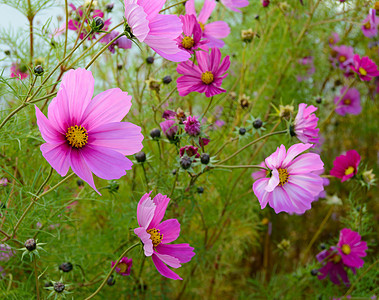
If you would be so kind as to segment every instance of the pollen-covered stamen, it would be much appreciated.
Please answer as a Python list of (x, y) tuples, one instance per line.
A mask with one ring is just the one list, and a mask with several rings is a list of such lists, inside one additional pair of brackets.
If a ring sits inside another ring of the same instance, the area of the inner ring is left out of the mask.
[(332, 257), (331, 258), (332, 261), (336, 264), (340, 262), (341, 260), (341, 256), (336, 254), (337, 255), (335, 255)]
[(205, 27), (205, 24), (201, 22), (198, 22), (200, 26), (202, 31), (204, 31)]
[(278, 171), (279, 175), (279, 179), (280, 181), (278, 185), (281, 186), (282, 186), (286, 183), (288, 182), (288, 179), (290, 176), (288, 173), (287, 169), (285, 169), (279, 168)]
[(87, 144), (88, 142), (88, 135), (87, 131), (84, 127), (76, 125), (68, 128), (66, 134), (66, 139), (71, 146), (77, 148), (81, 148)]
[(117, 269), (118, 268), (121, 270), (118, 272), (122, 273), (125, 273), (128, 267), (128, 265), (123, 262), (121, 262), (117, 265)]
[(157, 247), (161, 242), (163, 238), (163, 234), (161, 234), (159, 230), (154, 228), (147, 230), (147, 234), (148, 233), (150, 234), (150, 238), (152, 241), (154, 247)]
[(212, 72), (211, 71), (207, 71), (203, 73), (202, 72), (201, 78), (202, 82), (208, 85), (212, 83), (214, 80), (214, 76)]
[(364, 68), (360, 67), (359, 70), (358, 70), (361, 75), (366, 76), (367, 74), (367, 72)]
[(354, 173), (355, 169), (353, 166), (349, 166), (345, 171), (345, 175), (349, 175), (353, 173)]
[(351, 249), (349, 245), (347, 244), (343, 244), (345, 245), (342, 245), (341, 249), (342, 251), (345, 255), (349, 255), (351, 253)]
[(188, 36), (184, 36), (181, 43), (183, 47), (183, 48), (187, 49), (191, 49), (194, 45), (195, 43), (192, 37)]
[(345, 56), (341, 55), (338, 59), (340, 60), (338, 61), (342, 63), (345, 62), (347, 58)]

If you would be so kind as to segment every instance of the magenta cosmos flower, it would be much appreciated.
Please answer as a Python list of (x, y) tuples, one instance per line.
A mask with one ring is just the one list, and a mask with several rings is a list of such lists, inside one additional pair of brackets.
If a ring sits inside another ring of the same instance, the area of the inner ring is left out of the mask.
[[(123, 257), (119, 262), (116, 268), (115, 269), (116, 272), (123, 276), (129, 276), (131, 272), (131, 268), (133, 263), (132, 259), (130, 259), (127, 257)], [(113, 267), (115, 264), (115, 262), (112, 262), (111, 266)]]
[(353, 58), (353, 64), (351, 68), (354, 72), (358, 74), (359, 78), (363, 81), (369, 81), (374, 77), (379, 76), (379, 72), (378, 68), (374, 62), (369, 58), (367, 56), (360, 58), (359, 54), (355, 54)]
[(217, 21), (210, 23), (206, 24), (212, 13), (216, 5), (216, 0), (205, 0), (201, 11), (197, 17), (195, 6), (195, 0), (188, 0), (185, 5), (187, 15), (194, 15), (197, 19), (202, 31), (202, 37), (208, 40), (207, 46), (211, 48), (222, 48), (225, 43), (220, 39), (226, 38), (230, 33), (230, 28), (226, 22), (222, 21)]
[[(342, 282), (347, 286), (351, 285), (350, 284), (346, 269), (341, 257), (338, 253), (337, 247), (331, 247), (330, 249), (321, 251), (316, 257), (318, 261), (322, 263), (323, 267), (318, 270), (320, 274), (317, 278), (321, 280), (329, 276), (329, 278), (334, 284), (338, 285)], [(355, 267), (350, 269), (355, 273)]]
[[(340, 96), (334, 97), (334, 102), (336, 106), (335, 110), (337, 114), (344, 116), (344, 115), (349, 114), (357, 115), (361, 112), (362, 108), (360, 102), (360, 94), (358, 90), (354, 88), (350, 88), (345, 94), (347, 87), (343, 87), (340, 92)], [(344, 95), (342, 98), (340, 97)]]
[(377, 28), (379, 24), (379, 17), (376, 16), (376, 10), (374, 9), (370, 9), (370, 11), (367, 17), (363, 20), (363, 24), (361, 28), (362, 30), (362, 32), (366, 37), (371, 38), (376, 36), (378, 32), (378, 28)]
[(196, 136), (200, 134), (201, 130), (200, 122), (198, 120), (196, 116), (192, 117), (193, 116), (188, 116), (186, 120), (183, 122), (185, 126), (185, 128), (184, 128), (186, 133), (191, 136)]
[(168, 60), (178, 62), (185, 61), (190, 58), (190, 54), (186, 51), (184, 51), (178, 47), (176, 40), (182, 33), (182, 23), (179, 17), (175, 15), (164, 15), (158, 14), (167, 0), (125, 0), (125, 17), (132, 34), (135, 37), (142, 43), (143, 42), (146, 44), (161, 56)]
[(150, 197), (151, 192), (144, 195), (139, 201), (137, 209), (137, 219), (140, 227), (134, 229), (134, 233), (140, 238), (144, 245), (144, 252), (146, 256), (151, 256), (154, 264), (161, 275), (175, 280), (182, 279), (177, 274), (167, 267), (167, 265), (174, 268), (178, 268), (181, 267), (181, 263), (189, 262), (195, 254), (193, 250), (195, 249), (187, 244), (167, 244), (174, 241), (179, 237), (180, 229), (180, 225), (177, 219), (169, 219), (162, 222), (168, 204), (170, 200), (167, 196), (161, 194), (157, 194), (152, 201)]
[(196, 49), (209, 42), (206, 40), (202, 40), (202, 32), (201, 28), (194, 15), (181, 15), (180, 18), (183, 24), (183, 35), (180, 35), (176, 40), (179, 48), (185, 50), (192, 55)]
[(160, 123), (161, 128), (164, 133), (169, 140), (174, 140), (176, 135), (178, 131), (178, 127), (176, 124), (175, 118), (170, 118)]
[(338, 252), (340, 253), (342, 260), (345, 265), (349, 267), (360, 268), (363, 266), (364, 262), (362, 258), (366, 256), (366, 250), (368, 249), (366, 241), (361, 241), (361, 237), (358, 233), (346, 228), (345, 228), (340, 231), (340, 235), (338, 245), (337, 243), (338, 248)]
[[(132, 46), (132, 42), (126, 36), (122, 36), (112, 43), (108, 48), (108, 49), (113, 55), (115, 52), (115, 47), (117, 47), (121, 49), (130, 49)], [(104, 44), (108, 44), (110, 42), (120, 34), (120, 33), (116, 31), (113, 31), (107, 35), (100, 40), (100, 42)]]
[(299, 154), (312, 147), (312, 144), (303, 144), (299, 143), (290, 147), (287, 152), (283, 144), (271, 155), (265, 159), (265, 163), (268, 169), (271, 170), (271, 178), (262, 178), (253, 183), (253, 190), (259, 201), (262, 209), (266, 208), (267, 202), (274, 209), (276, 213), (282, 212), (302, 214), (307, 210), (311, 208), (311, 204), (323, 189), (323, 181), (321, 177), (313, 172), (322, 169), (324, 164), (321, 160), (319, 155), (314, 153)]
[(126, 174), (125, 170), (131, 170), (132, 162), (124, 155), (131, 155), (141, 150), (143, 137), (141, 133), (141, 128), (131, 123), (121, 121), (128, 112), (131, 106), (131, 96), (117, 88), (110, 89), (97, 95), (92, 99), (94, 87), (94, 79), (91, 72), (84, 69), (69, 70), (63, 77), (57, 96), (51, 102), (48, 109), (48, 118), (36, 107), (37, 123), (42, 136), (46, 142), (41, 147), (42, 154), (52, 167), (62, 176), (66, 175), (70, 167), (81, 179), (85, 181), (100, 194), (95, 187), (92, 172), (98, 177), (109, 180), (119, 178)]
[(195, 65), (192, 61), (182, 62), (177, 67), (177, 73), (184, 75), (177, 79), (177, 88), (180, 96), (185, 96), (192, 92), (205, 93), (206, 97), (210, 97), (227, 91), (221, 88), (220, 87), (223, 80), (228, 74), (223, 75), (228, 69), (230, 65), (229, 55), (225, 57), (220, 64), (221, 58), (221, 51), (217, 48), (212, 48), (210, 53), (203, 51), (196, 51), (196, 59), (199, 65)]
[(307, 107), (306, 103), (300, 103), (299, 106), (298, 112), (294, 122), (293, 129), (293, 133), (291, 130), (291, 135), (295, 135), (301, 142), (306, 143), (317, 143), (319, 139), (318, 136), (319, 129), (316, 128), (317, 126), (318, 119), (314, 113), (318, 108), (311, 105)]
[(330, 175), (335, 176), (333, 177), (341, 178), (341, 182), (343, 182), (351, 178), (358, 173), (358, 168), (361, 158), (357, 151), (355, 150), (350, 150), (346, 152), (346, 155), (341, 155), (336, 158), (333, 163), (333, 167), (331, 171), (330, 170)]
[(221, 0), (221, 3), (231, 10), (236, 12), (240, 12), (242, 11), (238, 9), (241, 8), (245, 7), (249, 5), (249, 1), (247, 0)]
[(17, 78), (22, 80), (28, 77), (29, 76), (28, 71), (28, 70), (27, 66), (23, 64), (13, 63), (12, 64), (10, 69), (11, 73), (10, 77), (13, 78)]

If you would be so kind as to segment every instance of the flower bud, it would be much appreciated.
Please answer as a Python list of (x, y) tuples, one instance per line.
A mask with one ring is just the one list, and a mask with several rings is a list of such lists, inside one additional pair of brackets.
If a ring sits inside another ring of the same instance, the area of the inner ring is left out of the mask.
[(146, 58), (146, 63), (149, 64), (153, 64), (154, 62), (154, 57), (150, 57), (152, 56)]
[(197, 193), (202, 194), (204, 192), (204, 188), (202, 187), (197, 187)]
[(251, 28), (250, 28), (246, 30), (242, 30), (241, 33), (241, 38), (243, 42), (247, 42), (248, 43), (252, 41), (255, 35), (255, 34)]
[(187, 168), (188, 170), (191, 166), (192, 162), (190, 158), (186, 156), (185, 156), (181, 158), (180, 163), (181, 167), (186, 170)]
[(155, 128), (151, 130), (150, 133), (151, 138), (155, 139), (159, 139), (161, 137), (161, 133), (160, 129), (156, 128)]
[(77, 181), (77, 185), (80, 187), (84, 186), (84, 181), (80, 179), (78, 180)]
[(142, 163), (146, 161), (146, 156), (145, 152), (141, 151), (137, 153), (136, 152), (135, 157), (137, 161), (138, 162)]
[(116, 281), (115, 280), (113, 275), (112, 275), (108, 278), (107, 283), (107, 285), (112, 286), (114, 285)]
[(36, 249), (37, 247), (36, 241), (33, 239), (28, 239), (25, 243), (24, 245), (25, 247), (28, 251), (32, 251)]
[(320, 246), (321, 250), (325, 250), (326, 249), (326, 245), (323, 243), (321, 243)]
[(312, 277), (313, 276), (317, 276), (318, 274), (318, 270), (316, 269), (312, 269), (311, 272)]
[(255, 18), (255, 20), (259, 20), (259, 15), (256, 15)]
[(243, 136), (244, 134), (245, 136), (246, 130), (246, 129), (242, 127), (239, 129), (239, 134)]
[(42, 66), (41, 65), (37, 65), (34, 69), (34, 74), (37, 76), (42, 76), (44, 72), (44, 70)]
[(177, 169), (173, 169), (175, 170), (172, 170), (172, 175), (176, 175), (177, 173)]
[(321, 97), (317, 97), (315, 101), (317, 102), (315, 103), (321, 104), (322, 102), (322, 98)]
[(253, 122), (253, 126), (256, 130), (257, 129), (261, 128), (263, 124), (262, 120), (258, 119), (257, 119)]
[(92, 26), (91, 26), (94, 32), (99, 32), (104, 26), (104, 20), (100, 17), (95, 17), (92, 22)]
[(107, 12), (111, 12), (112, 11), (114, 7), (114, 3), (110, 3), (106, 4), (105, 8)]
[(170, 75), (168, 75), (163, 78), (163, 82), (164, 84), (168, 84), (172, 82), (172, 79)]
[(5, 50), (4, 53), (5, 55), (10, 56), (11, 53), (10, 50)]
[(54, 285), (54, 290), (58, 293), (62, 293), (64, 291), (65, 287), (65, 285), (63, 283), (59, 282), (55, 282)]
[(60, 270), (64, 272), (69, 272), (73, 269), (73, 265), (69, 262), (64, 262), (66, 263), (62, 263), (59, 267), (59, 271)]
[(118, 70), (122, 70), (123, 69), (123, 65), (122, 64), (118, 64), (117, 67)]
[(205, 153), (204, 152), (201, 156), (201, 163), (206, 165), (210, 162), (210, 158), (209, 154)]

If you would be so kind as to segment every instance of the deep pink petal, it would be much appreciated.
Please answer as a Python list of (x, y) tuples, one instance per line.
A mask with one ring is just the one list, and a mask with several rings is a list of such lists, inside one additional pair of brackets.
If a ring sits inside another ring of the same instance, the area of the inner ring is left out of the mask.
[(159, 224), (156, 228), (156, 229), (160, 230), (160, 232), (163, 236), (163, 238), (161, 242), (165, 244), (175, 241), (179, 236), (180, 232), (180, 224), (177, 219), (168, 219)]
[(86, 182), (100, 195), (101, 195), (99, 191), (96, 188), (91, 171), (87, 164), (86, 164), (81, 151), (76, 149), (72, 149), (70, 153), (71, 169), (72, 167), (73, 172)]
[(58, 131), (56, 127), (51, 124), (50, 120), (47, 119), (45, 115), (41, 112), (37, 106), (35, 106), (37, 120), (37, 124), (41, 133), (42, 136), (45, 141), (52, 144), (60, 144), (65, 142), (65, 139), (63, 135)]
[(178, 268), (182, 266), (181, 265), (178, 258), (168, 255), (157, 253), (159, 252), (154, 252), (154, 256), (155, 255), (163, 262), (169, 266), (174, 268)]
[(180, 263), (186, 263), (190, 261), (195, 254), (193, 250), (195, 249), (188, 244), (164, 244), (160, 243), (156, 248), (157, 252), (164, 254), (173, 256), (179, 259)]
[(46, 144), (42, 144), (40, 148), (44, 157), (49, 163), (61, 176), (65, 176), (67, 173), (69, 169), (70, 165), (70, 157), (71, 147), (64, 143), (60, 144), (52, 144), (44, 143)]
[(176, 273), (171, 270), (154, 254), (153, 256), (152, 254), (152, 259), (155, 266), (160, 274), (165, 277), (176, 280), (184, 280), (176, 274)]
[(166, 195), (163, 195), (159, 193), (154, 197), (153, 201), (156, 206), (154, 216), (149, 226), (149, 228), (157, 228), (157, 227), (163, 218), (168, 204), (170, 200)]

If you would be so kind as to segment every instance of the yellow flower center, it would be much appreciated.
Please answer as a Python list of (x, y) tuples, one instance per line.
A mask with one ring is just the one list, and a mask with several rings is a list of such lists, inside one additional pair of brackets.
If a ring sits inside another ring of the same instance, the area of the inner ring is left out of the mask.
[(339, 263), (341, 260), (341, 256), (337, 255), (334, 255), (331, 259), (335, 264)]
[(359, 73), (364, 76), (368, 75), (367, 74), (367, 72), (364, 68), (360, 67), (359, 69)]
[(351, 100), (349, 99), (344, 99), (343, 102), (345, 105), (350, 105), (351, 104)]
[(330, 44), (334, 44), (334, 39), (332, 38), (330, 38), (329, 41)]
[(201, 78), (202, 82), (208, 85), (212, 83), (214, 80), (214, 76), (212, 72), (211, 71), (207, 71), (203, 73), (202, 72)]
[(342, 63), (346, 61), (346, 57), (342, 55), (339, 57), (339, 61)]
[(66, 135), (67, 140), (71, 146), (77, 148), (81, 148), (85, 146), (88, 142), (88, 135), (87, 131), (84, 127), (76, 125), (68, 128)]
[(345, 171), (345, 175), (348, 175), (352, 174), (355, 170), (355, 168), (351, 166), (349, 166)]
[(121, 262), (117, 265), (117, 269), (118, 268), (121, 270), (118, 272), (122, 273), (125, 273), (128, 267), (128, 265), (123, 262)]
[(364, 25), (364, 28), (368, 30), (371, 29), (371, 25), (370, 22), (366, 22)]
[(345, 255), (349, 255), (351, 253), (351, 249), (349, 245), (348, 244), (344, 244), (341, 249), (342, 251)]
[(205, 26), (206, 25), (201, 22), (199, 22), (199, 24), (201, 28), (202, 31), (204, 31), (205, 27)]
[(288, 182), (288, 179), (290, 176), (288, 173), (287, 169), (283, 169), (279, 168), (278, 170), (279, 174), (279, 179), (280, 181), (278, 185), (281, 186), (282, 186), (286, 183)]
[(158, 229), (153, 228), (146, 231), (150, 234), (150, 238), (152, 241), (154, 247), (157, 247), (161, 242), (163, 238), (163, 236)]
[(185, 36), (182, 41), (181, 43), (184, 48), (187, 49), (191, 49), (194, 45), (195, 43), (192, 37), (188, 36)]

